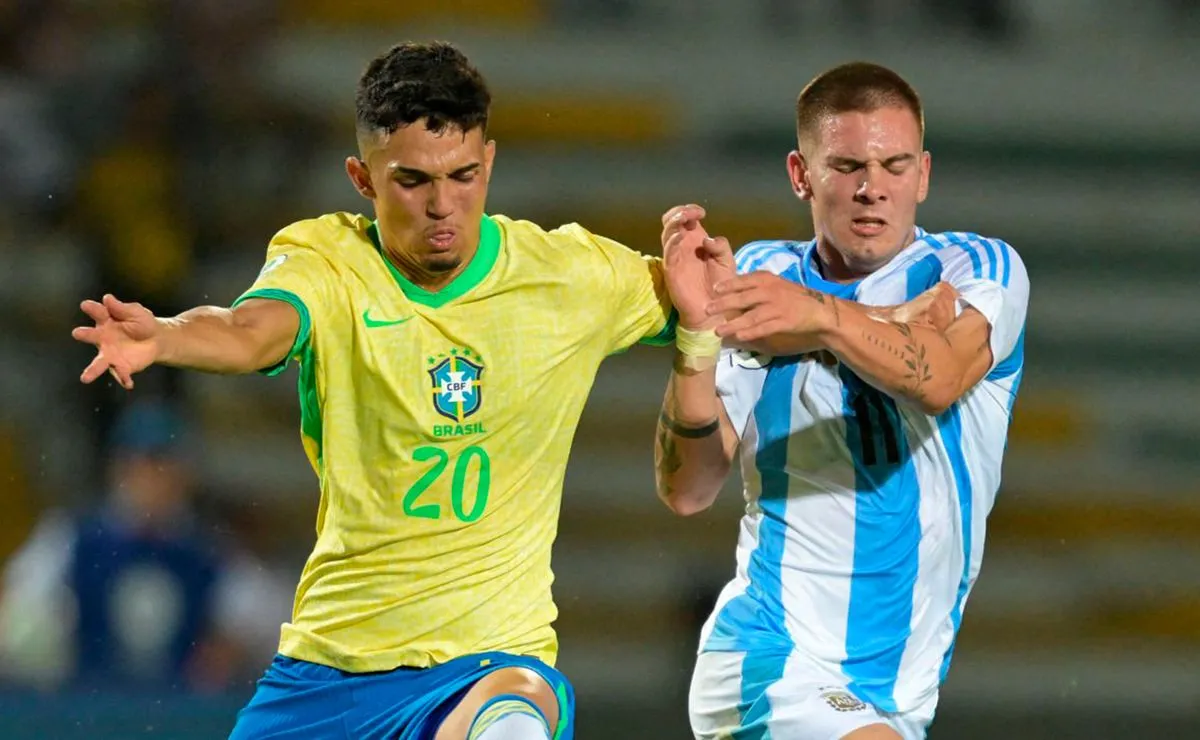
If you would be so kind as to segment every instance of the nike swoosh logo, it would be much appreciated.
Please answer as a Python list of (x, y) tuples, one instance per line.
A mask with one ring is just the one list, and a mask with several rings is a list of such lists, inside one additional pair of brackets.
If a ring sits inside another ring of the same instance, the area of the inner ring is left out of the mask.
[(410, 320), (412, 316), (405, 317), (397, 320), (378, 320), (370, 318), (369, 309), (363, 313), (363, 319), (364, 323), (367, 328), (378, 328), (392, 326), (404, 323)]

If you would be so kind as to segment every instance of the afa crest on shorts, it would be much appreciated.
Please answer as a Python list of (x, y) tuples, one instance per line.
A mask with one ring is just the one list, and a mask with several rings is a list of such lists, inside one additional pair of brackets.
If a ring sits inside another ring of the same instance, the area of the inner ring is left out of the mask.
[(841, 712), (855, 712), (865, 710), (869, 707), (866, 704), (848, 692), (842, 689), (834, 687), (826, 687), (821, 689), (820, 694), (827, 704), (836, 711)]
[(452, 349), (448, 355), (428, 358), (428, 371), (432, 384), (432, 396), (435, 409), (440, 415), (459, 423), (480, 410), (482, 403), (482, 377), (484, 369), (482, 358), (468, 349)]

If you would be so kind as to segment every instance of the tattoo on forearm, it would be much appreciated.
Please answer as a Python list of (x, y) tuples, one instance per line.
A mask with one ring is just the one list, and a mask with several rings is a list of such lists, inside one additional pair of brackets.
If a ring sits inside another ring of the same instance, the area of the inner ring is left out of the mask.
[(801, 289), (811, 298), (824, 305), (828, 305), (831, 309), (833, 316), (835, 326), (840, 326), (840, 317), (838, 305), (838, 301), (835, 297), (827, 295), (819, 291), (805, 287)]
[[(676, 444), (675, 435), (660, 421), (658, 428), (658, 441), (660, 452), (659, 467), (664, 476), (672, 475), (682, 467), (682, 462)], [(669, 491), (669, 484), (665, 484)]]
[(683, 466), (683, 461), (678, 445), (678, 439), (702, 439), (710, 437), (720, 431), (720, 416), (714, 418), (711, 422), (700, 427), (693, 427), (679, 423), (672, 415), (678, 410), (678, 401), (675, 395), (675, 380), (673, 376), (668, 382), (668, 387), (656, 428), (655, 460), (657, 472), (658, 495), (668, 502), (674, 494), (673, 477)]
[(715, 419), (705, 426), (696, 428), (683, 426), (670, 417), (664, 408), (660, 416), (657, 432), (658, 454), (657, 458), (659, 495), (669, 500), (673, 494), (672, 477), (682, 468), (683, 462), (676, 443), (679, 438), (698, 439), (710, 437), (720, 429), (720, 419)]
[(904, 359), (904, 353), (883, 337), (878, 336), (864, 329), (862, 333), (863, 338), (871, 344), (884, 350), (896, 358), (902, 360)]
[(910, 385), (909, 392), (915, 397), (919, 398), (923, 396), (923, 384), (933, 379), (931, 369), (927, 358), (925, 345), (914, 338), (911, 327), (906, 324), (895, 324), (896, 328), (905, 338), (904, 350), (905, 354), (904, 361), (908, 371), (905, 376)]
[(913, 335), (911, 327), (904, 323), (888, 322), (905, 338), (902, 347), (898, 348), (886, 338), (878, 336), (866, 330), (862, 331), (865, 340), (903, 362), (906, 369), (904, 376), (906, 383), (905, 391), (913, 397), (919, 399), (924, 397), (924, 384), (933, 379), (932, 371), (927, 356), (925, 344), (917, 340)]

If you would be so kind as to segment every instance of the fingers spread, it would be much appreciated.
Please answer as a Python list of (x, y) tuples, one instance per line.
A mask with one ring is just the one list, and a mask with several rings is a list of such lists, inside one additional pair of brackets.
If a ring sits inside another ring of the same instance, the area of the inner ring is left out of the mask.
[(99, 330), (94, 327), (77, 327), (71, 331), (71, 336), (76, 340), (89, 343), (94, 345), (99, 343)]
[(135, 317), (142, 308), (140, 304), (136, 303), (128, 303), (120, 301), (110, 294), (105, 296), (105, 306), (113, 318), (119, 320), (127, 320)]
[(110, 366), (109, 373), (125, 390), (132, 390), (133, 386), (132, 374), (126, 369), (119, 368), (116, 366)]
[(93, 300), (85, 300), (80, 304), (81, 310), (93, 320), (98, 323), (108, 320), (110, 317), (108, 310), (100, 303)]
[(109, 364), (102, 353), (98, 353), (81, 374), (81, 381), (84, 383), (92, 383), (106, 372), (109, 368)]

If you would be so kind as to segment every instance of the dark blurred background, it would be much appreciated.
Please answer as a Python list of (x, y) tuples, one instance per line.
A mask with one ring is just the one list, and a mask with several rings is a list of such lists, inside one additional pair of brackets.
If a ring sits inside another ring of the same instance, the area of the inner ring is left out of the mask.
[[(1200, 738), (1200, 434), (1199, 357), (1200, 144), (1200, 12), (1190, 0), (854, 0), (441, 0), (0, 0), (0, 472), (4, 506), (0, 522), (0, 738), (223, 738), (270, 657), (313, 535), (317, 483), (300, 450), (294, 378), (226, 378), (150, 371), (131, 397), (107, 382), (84, 388), (76, 379), (91, 353), (68, 338), (82, 298), (110, 291), (168, 314), (201, 302), (226, 305), (254, 280), (270, 235), (291, 220), (364, 206), (342, 175), (342, 158), (353, 150), (353, 86), (366, 60), (398, 40), (442, 38), (458, 42), (489, 78), (496, 100), (491, 131), (500, 147), (489, 209), (552, 227), (568, 220), (655, 253), (660, 212), (681, 201), (705, 204), (711, 229), (734, 240), (809, 237), (806, 210), (792, 198), (782, 164), (793, 143), (793, 98), (811, 76), (839, 62), (862, 57), (894, 66), (926, 97), (933, 189), (919, 221), (929, 229), (974, 230), (1010, 241), (1025, 258), (1033, 283), (1026, 372), (981, 579), (972, 597), (931, 738)], [(572, 456), (555, 564), (562, 666), (578, 686), (580, 738), (687, 738), (685, 695), (699, 626), (732, 566), (740, 498), (734, 482), (716, 510), (691, 520), (671, 517), (653, 496), (651, 436), (670, 353), (645, 348), (611, 359), (600, 375)]]

